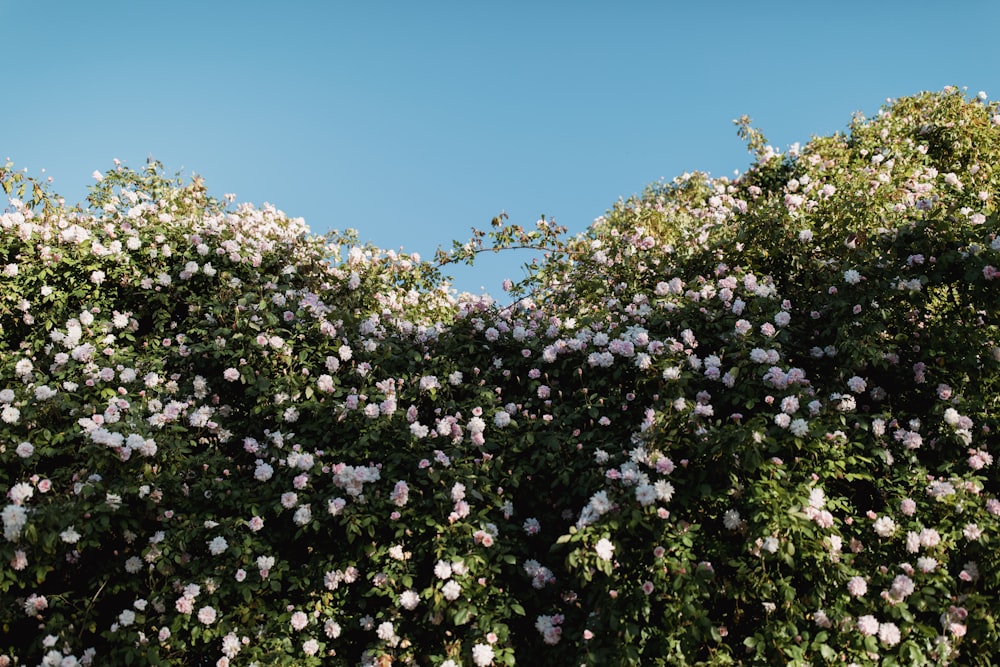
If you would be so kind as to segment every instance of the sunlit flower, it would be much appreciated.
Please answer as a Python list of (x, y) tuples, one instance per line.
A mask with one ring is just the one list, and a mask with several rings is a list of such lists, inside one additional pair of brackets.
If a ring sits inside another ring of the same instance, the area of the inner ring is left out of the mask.
[(594, 548), (599, 558), (606, 561), (611, 559), (613, 556), (614, 546), (607, 538), (601, 538), (596, 544)]
[(489, 644), (478, 643), (473, 646), (472, 651), (473, 660), (477, 667), (487, 667), (492, 664), (495, 656), (493, 649)]

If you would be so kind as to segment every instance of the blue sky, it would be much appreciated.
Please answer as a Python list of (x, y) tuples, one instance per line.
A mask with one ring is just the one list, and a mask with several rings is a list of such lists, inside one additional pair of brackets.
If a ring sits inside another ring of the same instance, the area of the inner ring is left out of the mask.
[[(640, 192), (649, 183), (695, 169), (725, 176), (748, 167), (749, 158), (730, 121), (746, 113), (778, 148), (845, 129), (854, 110), (873, 114), (886, 99), (954, 85), (1000, 97), (1000, 53), (994, 41), (1000, 6), (995, 0), (966, 1), (710, 2), (284, 2), (177, 0), (170, 2), (0, 0), (0, 20), (5, 66), (0, 154), (34, 175), (52, 176), (55, 189), (73, 202), (84, 198), (94, 169), (107, 170), (115, 157), (138, 169), (150, 154), (172, 171), (201, 174), (213, 194), (236, 193), (240, 201), (267, 202), (306, 221), (315, 233), (355, 227), (364, 241), (429, 256), (505, 210), (514, 223), (531, 225), (542, 213), (575, 231), (583, 230), (618, 199)], [(503, 277), (521, 278), (524, 256), (498, 256), (454, 272), (456, 288), (499, 294)]]

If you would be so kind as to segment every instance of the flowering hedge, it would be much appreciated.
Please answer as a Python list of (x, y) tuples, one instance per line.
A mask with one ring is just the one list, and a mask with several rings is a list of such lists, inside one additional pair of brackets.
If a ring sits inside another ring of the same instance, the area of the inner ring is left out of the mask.
[[(543, 220), (529, 231), (500, 219), (433, 263), (359, 244), (350, 232), (311, 237), (301, 219), (209, 196), (201, 182), (166, 177), (155, 162), (139, 173), (119, 166), (101, 175), (83, 207), (70, 207), (7, 164), (0, 173), (10, 204), (2, 216), (0, 306), (0, 482), (4, 537), (0, 544), (0, 664), (510, 665), (541, 659), (557, 664), (988, 664), (997, 652), (999, 485), (993, 464), (1000, 378), (998, 194), (1000, 190), (1000, 116), (996, 104), (950, 89), (897, 100), (871, 119), (855, 117), (848, 134), (817, 138), (779, 155), (744, 118), (739, 129), (755, 156), (753, 168), (735, 180), (690, 173), (619, 204), (577, 237)], [(522, 246), (546, 250), (546, 258), (506, 303), (450, 291), (439, 269), (482, 252)]]

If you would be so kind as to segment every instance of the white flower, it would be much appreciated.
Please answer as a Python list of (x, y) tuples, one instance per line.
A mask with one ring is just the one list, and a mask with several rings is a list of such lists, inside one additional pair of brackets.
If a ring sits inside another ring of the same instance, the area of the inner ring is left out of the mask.
[(640, 505), (644, 506), (648, 506), (655, 502), (657, 497), (656, 490), (652, 484), (644, 484), (636, 487), (635, 492), (636, 498)]
[(857, 376), (853, 376), (846, 382), (850, 390), (856, 393), (863, 393), (866, 389), (867, 386), (865, 380)]
[(449, 579), (452, 575), (452, 566), (448, 561), (439, 560), (434, 568), (434, 573), (440, 580)]
[(469, 420), (468, 424), (468, 428), (471, 433), (483, 433), (485, 430), (485, 422), (479, 417), (474, 416)]
[(605, 538), (601, 538), (594, 547), (599, 558), (606, 561), (611, 560), (615, 548), (612, 542)]
[(495, 656), (493, 649), (489, 644), (483, 644), (479, 643), (474, 645), (472, 651), (473, 660), (477, 667), (487, 667), (492, 663)]
[(461, 595), (461, 586), (453, 580), (448, 580), (441, 589), (442, 594), (447, 600), (452, 601), (456, 600)]
[(888, 516), (879, 517), (874, 523), (873, 526), (874, 531), (881, 537), (890, 537), (896, 528), (894, 521)]
[(0, 414), (0, 418), (4, 422), (10, 424), (16, 424), (20, 418), (20, 412), (18, 409), (11, 406), (4, 406)]
[(737, 530), (741, 525), (741, 518), (738, 511), (730, 509), (723, 514), (723, 525), (728, 530)]
[(293, 516), (293, 520), (297, 525), (304, 526), (311, 522), (312, 518), (310, 505), (303, 505), (298, 507)]
[(337, 498), (332, 498), (328, 499), (327, 508), (330, 515), (335, 516), (339, 515), (346, 505), (346, 500), (339, 497)]
[(303, 611), (295, 611), (290, 618), (290, 624), (293, 630), (300, 631), (304, 629), (308, 624), (308, 617)]
[(206, 625), (210, 625), (215, 622), (217, 615), (216, 610), (210, 606), (204, 606), (198, 612), (197, 617), (200, 622)]
[(900, 642), (901, 634), (898, 628), (894, 623), (888, 622), (879, 624), (879, 630), (878, 632), (879, 638), (886, 646), (894, 646)]
[(273, 467), (261, 460), (257, 460), (254, 476), (258, 481), (268, 481), (273, 475)]
[(226, 551), (228, 544), (224, 537), (220, 536), (217, 536), (208, 543), (209, 552), (213, 555), (219, 555)]
[(74, 544), (78, 542), (81, 536), (75, 529), (71, 524), (67, 529), (60, 533), (60, 537), (63, 542), (70, 544)]
[(30, 376), (33, 369), (33, 365), (31, 361), (27, 359), (20, 359), (15, 365), (15, 374), (19, 377), (24, 378)]
[(377, 636), (384, 641), (391, 642), (396, 637), (394, 627), (392, 623), (388, 621), (385, 621), (378, 626), (376, 630)]
[(878, 632), (879, 624), (877, 620), (871, 615), (863, 615), (857, 619), (857, 629), (864, 635), (874, 635)]
[(659, 480), (653, 484), (656, 493), (657, 499), (663, 502), (669, 502), (674, 494), (674, 487), (670, 482), (663, 480)]
[(611, 504), (606, 492), (602, 490), (595, 493), (591, 498), (588, 505), (599, 515), (603, 514), (611, 509)]
[(338, 623), (331, 619), (327, 619), (324, 624), (324, 632), (328, 638), (335, 639), (340, 636), (342, 629)]
[(799, 437), (803, 437), (807, 435), (809, 431), (809, 426), (807, 421), (801, 418), (798, 418), (791, 421), (789, 429), (794, 436)]
[(19, 482), (13, 485), (12, 485), (8, 493), (9, 496), (15, 505), (22, 505), (34, 495), (34, 487), (30, 484), (26, 482)]
[(241, 642), (235, 633), (231, 632), (222, 639), (222, 653), (227, 657), (231, 659), (237, 655), (241, 649)]
[(407, 590), (399, 595), (398, 602), (399, 606), (407, 610), (414, 610), (419, 603), (419, 594), (413, 590)]
[(844, 272), (843, 277), (845, 282), (849, 284), (858, 284), (861, 280), (861, 276), (859, 272), (853, 269), (849, 269)]

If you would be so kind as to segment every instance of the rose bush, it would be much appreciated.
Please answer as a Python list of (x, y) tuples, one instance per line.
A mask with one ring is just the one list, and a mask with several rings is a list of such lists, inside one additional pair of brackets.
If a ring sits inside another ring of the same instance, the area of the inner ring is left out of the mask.
[[(201, 182), (166, 177), (156, 162), (137, 173), (119, 166), (102, 176), (84, 205), (73, 208), (7, 164), (0, 175), (11, 202), (0, 220), (4, 270), (0, 288), (0, 460), (4, 538), (0, 543), (0, 664), (512, 665), (541, 657), (556, 664), (988, 664), (1000, 650), (997, 622), (999, 501), (994, 459), (1000, 353), (996, 198), (1000, 188), (1000, 114), (995, 104), (948, 89), (893, 101), (873, 119), (855, 117), (848, 132), (777, 153), (744, 118), (739, 130), (756, 156), (752, 168), (734, 180), (691, 173), (621, 202), (577, 237), (543, 219), (530, 231), (496, 218), (493, 227), (439, 255), (435, 263), (363, 245), (349, 232), (313, 238), (300, 219), (210, 196)], [(507, 303), (451, 291), (440, 269), (481, 252), (528, 246), (548, 253)]]

